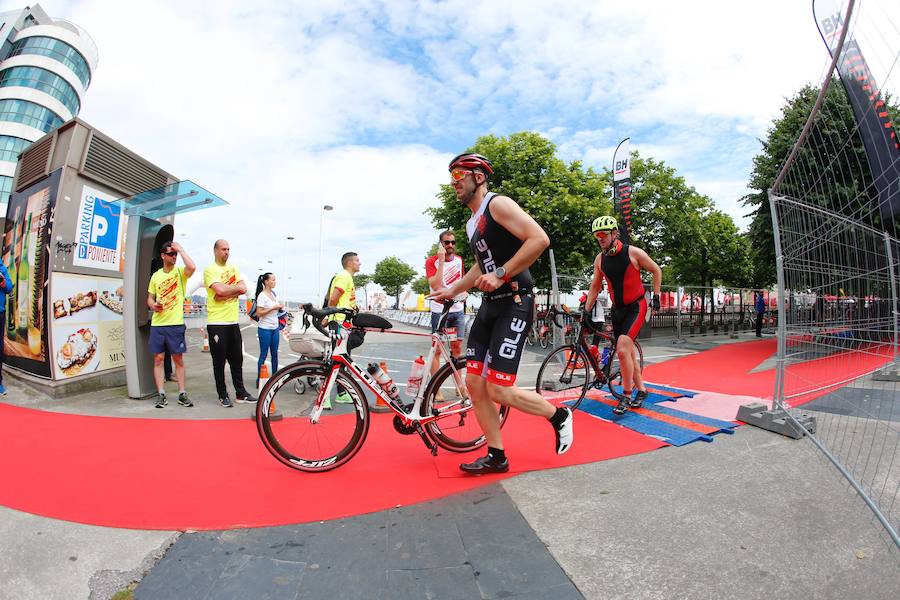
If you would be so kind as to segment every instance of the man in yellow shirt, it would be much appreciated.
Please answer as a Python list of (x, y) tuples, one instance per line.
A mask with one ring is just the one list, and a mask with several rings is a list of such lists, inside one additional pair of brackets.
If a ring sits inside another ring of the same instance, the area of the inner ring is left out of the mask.
[(226, 388), (224, 371), (225, 363), (229, 364), (237, 403), (255, 402), (256, 398), (250, 395), (244, 387), (242, 371), (243, 351), (241, 332), (238, 324), (239, 312), (238, 296), (247, 293), (247, 288), (237, 267), (228, 263), (231, 248), (226, 240), (220, 239), (214, 243), (214, 262), (204, 269), (204, 282), (207, 292), (207, 331), (209, 338), (215, 384), (220, 404), (225, 407), (233, 407)]
[[(164, 266), (152, 275), (148, 287), (147, 306), (153, 311), (149, 344), (150, 350), (154, 355), (154, 378), (158, 391), (156, 408), (163, 408), (167, 403), (164, 385), (163, 361), (167, 350), (172, 357), (175, 364), (175, 373), (179, 388), (178, 404), (187, 407), (193, 406), (186, 392), (183, 354), (186, 350), (185, 339), (184, 310), (185, 282), (195, 272), (195, 264), (179, 244), (172, 242), (165, 242), (160, 249), (160, 257)], [(177, 258), (180, 253), (184, 263), (183, 267), (176, 266)]]
[[(344, 269), (332, 278), (328, 292), (328, 306), (333, 307), (357, 309), (355, 286), (353, 275), (359, 272), (361, 264), (358, 255), (352, 251), (342, 254), (341, 263)], [(361, 346), (364, 340), (364, 331), (351, 328), (347, 342), (348, 355), (354, 348)], [(346, 390), (339, 390), (335, 399), (337, 403), (344, 404), (353, 402)], [(332, 327), (340, 327), (346, 316), (341, 313), (328, 317)]]

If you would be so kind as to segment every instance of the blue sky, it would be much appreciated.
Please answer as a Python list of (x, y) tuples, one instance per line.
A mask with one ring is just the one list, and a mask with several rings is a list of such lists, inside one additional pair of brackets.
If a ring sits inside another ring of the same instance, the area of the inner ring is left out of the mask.
[[(446, 161), (485, 133), (504, 135), (524, 130), (539, 131), (558, 145), (560, 157), (600, 168), (609, 165), (617, 142), (630, 135), (633, 149), (668, 163), (744, 225), (740, 203), (760, 139), (786, 99), (805, 83), (819, 81), (828, 57), (815, 29), (807, 0), (732, 2), (510, 1), (482, 2), (438, 1), (202, 2), (89, 0), (41, 3), (50, 15), (73, 19), (93, 36), (100, 50), (100, 63), (79, 116), (169, 172), (197, 182), (228, 200), (231, 205), (178, 219), (179, 239), (201, 265), (211, 261), (211, 243), (219, 236), (230, 240), (234, 260), (250, 277), (272, 266), (290, 299), (313, 299), (318, 288), (320, 220), (324, 223), (322, 277), (326, 284), (344, 250), (359, 251), (366, 273), (383, 257), (394, 254), (423, 272), (424, 254), (437, 234), (422, 211), (433, 203), (439, 184), (447, 182)], [(333, 205), (335, 210), (322, 214), (321, 205)]]

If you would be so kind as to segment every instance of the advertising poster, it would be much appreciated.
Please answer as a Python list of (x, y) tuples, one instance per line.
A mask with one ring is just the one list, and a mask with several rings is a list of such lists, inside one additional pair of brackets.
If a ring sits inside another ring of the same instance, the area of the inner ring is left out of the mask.
[(126, 219), (120, 207), (114, 203), (115, 199), (105, 193), (85, 185), (82, 189), (78, 215), (76, 219), (75, 250), (73, 257), (73, 266), (120, 272), (124, 270), (123, 254)]
[(47, 306), (46, 292), (49, 254), (49, 227), (55, 202), (55, 192), (59, 179), (59, 170), (47, 179), (23, 191), (12, 195), (8, 206), (2, 258), (12, 280), (13, 290), (7, 294), (3, 326), (4, 330), (6, 362), (13, 366), (42, 377), (50, 377), (48, 354), (46, 310)]
[(93, 372), (124, 366), (124, 324), (122, 312), (123, 291), (121, 279), (55, 273), (51, 291), (52, 339), (52, 359), (54, 379), (66, 379)]

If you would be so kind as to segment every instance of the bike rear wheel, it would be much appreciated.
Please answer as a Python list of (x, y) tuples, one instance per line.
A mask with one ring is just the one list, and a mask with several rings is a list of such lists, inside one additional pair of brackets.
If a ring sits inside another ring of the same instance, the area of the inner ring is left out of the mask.
[[(607, 382), (607, 388), (616, 400), (620, 400), (625, 397), (619, 357), (610, 341), (610, 350), (609, 364), (604, 370)], [(644, 361), (642, 347), (637, 341), (634, 341), (634, 356), (641, 374), (644, 367)]]
[[(466, 452), (483, 446), (486, 442), (484, 435), (472, 407), (472, 403), (465, 385), (465, 359), (454, 359), (456, 369), (448, 363), (443, 365), (431, 379), (426, 389), (423, 405), (423, 415), (444, 415), (433, 421), (425, 424), (424, 429), (431, 439), (441, 447), (452, 452)], [(498, 413), (501, 429), (509, 413), (509, 406), (500, 406)]]
[[(322, 361), (311, 360), (298, 362), (281, 369), (269, 380), (260, 393), (256, 416), (258, 432), (267, 450), (284, 465), (304, 472), (318, 472), (331, 470), (347, 462), (358, 452), (366, 438), (370, 422), (369, 411), (365, 396), (358, 383), (342, 370), (338, 375), (329, 398), (320, 398), (330, 366)], [(305, 392), (298, 394), (294, 384), (298, 381), (309, 383)], [(344, 400), (349, 397), (351, 403), (337, 403), (338, 392)]]
[(590, 364), (586, 355), (579, 347), (569, 345), (557, 348), (550, 352), (542, 363), (537, 375), (536, 391), (546, 400), (555, 406), (560, 407), (566, 406), (573, 410), (578, 407), (585, 396), (592, 380), (590, 376)]

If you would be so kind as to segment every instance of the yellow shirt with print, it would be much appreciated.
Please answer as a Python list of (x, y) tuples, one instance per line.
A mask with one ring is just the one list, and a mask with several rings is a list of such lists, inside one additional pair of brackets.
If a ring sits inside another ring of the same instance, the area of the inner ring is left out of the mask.
[(214, 263), (204, 268), (204, 283), (207, 293), (207, 324), (232, 324), (238, 322), (239, 314), (239, 302), (237, 297), (221, 300), (215, 300), (215, 293), (211, 287), (212, 283), (221, 283), (227, 285), (235, 285), (242, 279), (238, 267), (228, 264), (221, 266)]
[[(346, 269), (335, 276), (328, 291), (328, 297), (331, 298), (332, 290), (338, 288), (344, 290), (337, 302), (336, 307), (356, 309), (357, 305), (355, 291), (355, 286), (352, 275)], [(329, 316), (329, 320), (336, 321), (343, 321), (346, 317), (342, 314)]]
[(154, 295), (157, 302), (163, 305), (162, 311), (153, 313), (151, 322), (151, 326), (167, 326), (184, 324), (184, 292), (186, 279), (183, 267), (177, 266), (167, 273), (161, 268), (152, 275), (148, 287), (148, 293)]

